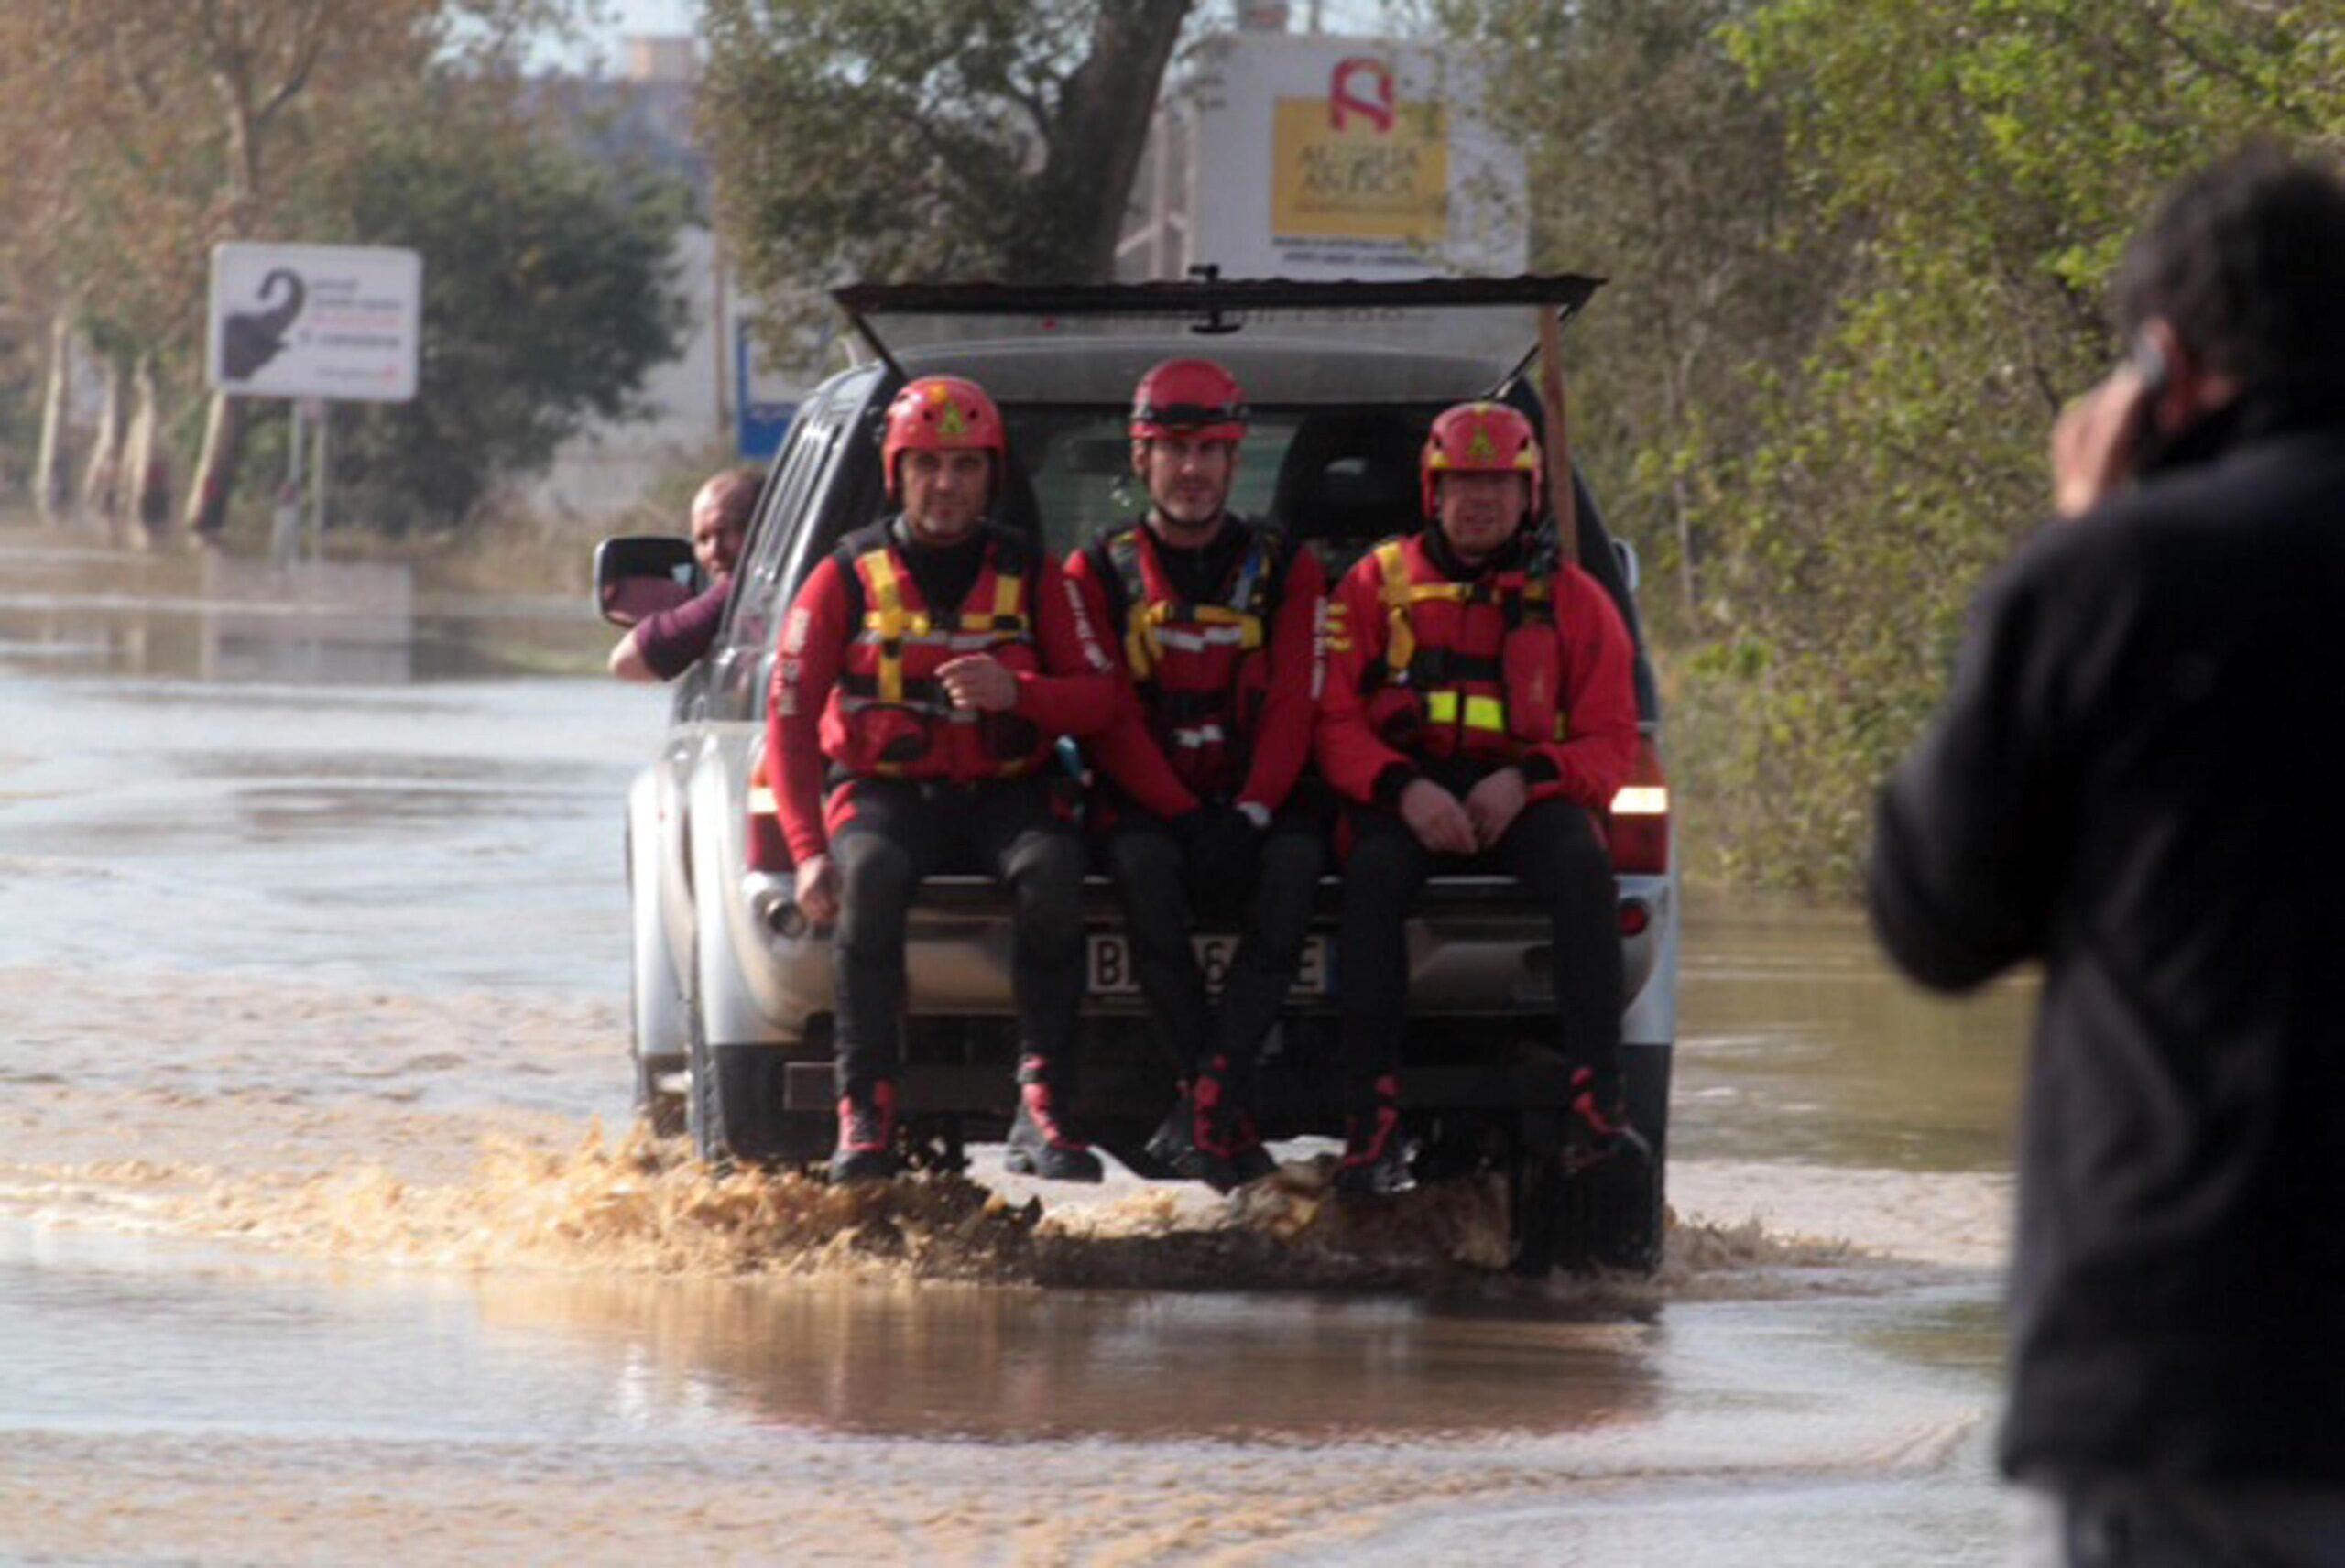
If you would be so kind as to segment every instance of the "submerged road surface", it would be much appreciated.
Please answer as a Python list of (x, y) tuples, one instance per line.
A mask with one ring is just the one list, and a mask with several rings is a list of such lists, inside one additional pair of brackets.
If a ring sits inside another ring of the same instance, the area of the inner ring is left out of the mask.
[[(801, 1182), (714, 1182), (670, 1150), (627, 1143), (620, 800), (663, 721), (661, 697), (594, 678), (528, 673), (594, 656), (604, 634), (551, 604), (424, 604), (393, 568), (290, 587), (245, 569), (76, 551), (0, 534), (0, 1560), (115, 1563), (736, 1562), (1993, 1564), (2004, 1552), (2003, 1501), (1990, 1475), (2008, 1125), (2026, 996), (2010, 989), (1959, 1013), (1923, 1001), (1885, 976), (1849, 912), (1698, 907), (1689, 940), (1673, 1139), (1671, 1261), (1652, 1285), (1524, 1288), (1445, 1266), (1407, 1291), (1335, 1291), (1261, 1242), (1293, 1216), (1260, 1212), (1229, 1290), (1168, 1291), (1238, 1224), (1202, 1193), (1122, 1180), (1031, 1225), (946, 1191), (845, 1206)], [(1489, 1204), (1455, 1192), (1398, 1215), (1377, 1244), (1470, 1258)]]

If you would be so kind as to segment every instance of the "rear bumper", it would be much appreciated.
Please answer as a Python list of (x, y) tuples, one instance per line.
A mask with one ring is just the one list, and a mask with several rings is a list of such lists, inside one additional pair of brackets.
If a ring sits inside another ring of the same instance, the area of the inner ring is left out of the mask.
[[(1436, 877), (1409, 923), (1410, 1007), (1412, 1017), (1510, 1017), (1553, 1007), (1553, 953), (1546, 922), (1525, 906), (1509, 877)], [(924, 883), (908, 926), (908, 1007), (917, 1017), (1000, 1017), (1012, 1013), (1010, 917), (1007, 896), (987, 877), (946, 877)], [(731, 927), (745, 939), (736, 956), (772, 1043), (803, 1040), (808, 1020), (833, 1009), (831, 940), (802, 929), (790, 904), (791, 886), (785, 878), (752, 874), (740, 893), (748, 917)], [(1674, 884), (1664, 877), (1619, 877), (1619, 899), (1642, 906), (1642, 931), (1623, 938), (1626, 1007), (1632, 1011), (1648, 986), (1667, 983), (1665, 960), (1678, 917)], [(1087, 878), (1084, 910), (1086, 934), (1119, 933), (1124, 929), (1119, 900), (1107, 878)], [(1081, 1006), (1086, 1018), (1141, 1018), (1145, 1006), (1136, 995), (1089, 995)], [(1339, 878), (1323, 878), (1313, 931), (1332, 944), (1343, 891)], [(1334, 1015), (1339, 974), (1325, 996), (1297, 996), (1289, 1010), (1300, 1015)]]

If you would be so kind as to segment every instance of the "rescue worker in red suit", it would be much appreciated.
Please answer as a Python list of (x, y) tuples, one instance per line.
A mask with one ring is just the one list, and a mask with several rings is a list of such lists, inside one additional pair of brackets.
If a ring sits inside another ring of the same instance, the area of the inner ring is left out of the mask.
[(1477, 402), (1450, 408), (1434, 421), (1421, 458), (1423, 505), (1434, 526), (1377, 545), (1341, 581), (1330, 606), (1328, 681), (1316, 734), (1317, 759), (1331, 787), (1348, 802), (1345, 889), (1336, 967), (1347, 1105), (1347, 1145), (1335, 1177), (1342, 1191), (1384, 1192), (1407, 1186), (1406, 1155), (1398, 1136), (1400, 1062), (1409, 973), (1403, 925), (1426, 878), (1438, 871), (1497, 872), (1513, 875), (1553, 918), (1553, 971), (1563, 1056), (1573, 1071), (1565, 1159), (1583, 1167), (1609, 1154), (1628, 1138), (1619, 1058), (1623, 965), (1603, 819), (1632, 761), (1637, 737), (1631, 637), (1609, 595), (1576, 564), (1543, 568), (1532, 557), (1543, 483), (1540, 441), (1527, 418), (1500, 403)]
[(1085, 849), (1047, 778), (1057, 735), (1095, 732), (1110, 720), (1119, 693), (1111, 667), (1056, 562), (1022, 539), (986, 521), (1007, 452), (1002, 419), (984, 390), (967, 380), (940, 376), (911, 381), (889, 407), (882, 452), (887, 494), (900, 511), (852, 535), (810, 573), (784, 623), (771, 697), (767, 757), (778, 765), (777, 809), (795, 869), (796, 902), (815, 928), (834, 927), (835, 1033), (840, 1098), (834, 1180), (893, 1176), (908, 905), (922, 876), (944, 868), (994, 872), (1015, 895), (1014, 971), (1021, 1093), (1006, 1154), (1009, 1170), (1060, 1180), (1099, 1181), (1099, 1160), (1065, 1126), (1061, 1107), (1072, 1092), (1074, 1028), (1083, 984), (1080, 898)]
[[(1138, 978), (1160, 1046), (1184, 1076), (1177, 1102), (1149, 1149), (1173, 1171), (1225, 1192), (1275, 1169), (1254, 1127), (1253, 1086), (1259, 1051), (1290, 989), (1302, 956), (1323, 856), (1324, 823), (1291, 798), (1307, 758), (1320, 665), (1319, 618), (1325, 579), (1316, 557), (1227, 509), (1248, 414), (1240, 387), (1223, 366), (1198, 358), (1160, 363), (1137, 385), (1129, 427), (1132, 469), (1151, 498), (1146, 517), (1110, 527), (1066, 563), (1096, 626), (1122, 648), (1124, 675), (1135, 690), (1112, 726), (1088, 745), (1102, 782), (1095, 815), (1107, 821), (1107, 858), (1122, 895)], [(1193, 909), (1241, 922), (1217, 1011), (1190, 943)]]

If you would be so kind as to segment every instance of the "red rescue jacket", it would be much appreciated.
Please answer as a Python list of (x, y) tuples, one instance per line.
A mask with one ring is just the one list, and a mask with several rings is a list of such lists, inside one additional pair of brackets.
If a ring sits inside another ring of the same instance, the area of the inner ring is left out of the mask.
[(1423, 533), (1384, 541), (1363, 557), (1338, 585), (1329, 611), (1328, 681), (1315, 735), (1319, 763), (1332, 788), (1351, 800), (1391, 806), (1409, 781), (1429, 770), (1445, 783), (1470, 780), (1508, 765), (1522, 768), (1532, 800), (1560, 797), (1605, 813), (1634, 761), (1638, 731), (1631, 673), (1634, 648), (1617, 609), (1595, 580), (1576, 565), (1539, 574), (1505, 565), (1455, 580), (1431, 557)]
[(1290, 548), (1277, 533), (1232, 516), (1226, 525), (1245, 534), (1245, 543), (1214, 600), (1192, 603), (1178, 596), (1163, 566), (1153, 530), (1140, 521), (1107, 531), (1067, 561), (1067, 575), (1080, 588), (1092, 623), (1111, 632), (1120, 648), (1122, 677), (1134, 694), (1089, 749), (1104, 775), (1143, 809), (1168, 821), (1211, 800), (1246, 800), (1277, 811), (1308, 758), (1313, 710), (1324, 680), (1322, 571), (1315, 554)]
[[(829, 838), (822, 804), (830, 774), (975, 782), (1025, 775), (1044, 765), (1058, 735), (1092, 734), (1113, 718), (1118, 692), (1112, 666), (1091, 627), (1081, 597), (1053, 561), (1008, 531), (986, 528), (983, 563), (965, 600), (948, 611), (926, 604), (888, 522), (852, 534), (808, 575), (785, 618), (769, 704), (767, 772), (780, 771), (774, 801), (793, 861), (824, 852)], [(935, 674), (943, 664), (976, 653), (988, 653), (1016, 674), (1017, 700), (1006, 713), (986, 713), (954, 708)]]

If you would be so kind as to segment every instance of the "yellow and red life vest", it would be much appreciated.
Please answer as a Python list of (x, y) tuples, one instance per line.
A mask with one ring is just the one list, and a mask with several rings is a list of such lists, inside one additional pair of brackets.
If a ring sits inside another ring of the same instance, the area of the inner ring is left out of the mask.
[(1138, 523), (1107, 536), (1099, 545), (1123, 601), (1120, 644), (1155, 740), (1178, 777), (1200, 796), (1237, 790), (1243, 785), (1254, 730), (1269, 696), (1267, 637), (1282, 572), (1278, 537), (1233, 518), (1229, 526), (1247, 528), (1247, 546), (1212, 602), (1189, 602), (1176, 594), (1148, 528)]
[(1369, 721), (1386, 743), (1411, 754), (1502, 763), (1518, 758), (1526, 747), (1565, 739), (1566, 722), (1560, 691), (1561, 642), (1554, 614), (1554, 587), (1548, 578), (1519, 568), (1497, 572), (1467, 583), (1451, 582), (1425, 557), (1421, 537), (1385, 541), (1374, 550), (1387, 640), (1379, 685), (1366, 704)]
[(839, 550), (840, 566), (862, 602), (861, 616), (845, 650), (823, 726), (824, 751), (848, 773), (974, 781), (1022, 775), (1041, 767), (1052, 746), (1037, 724), (1008, 713), (984, 713), (954, 707), (936, 673), (941, 666), (964, 656), (984, 652), (1015, 672), (1037, 672), (1042, 667), (1034, 626), (1031, 560), (1021, 542), (999, 532), (987, 532), (983, 563), (965, 599), (949, 614), (927, 605), (900, 549), (876, 528), (853, 535)]

